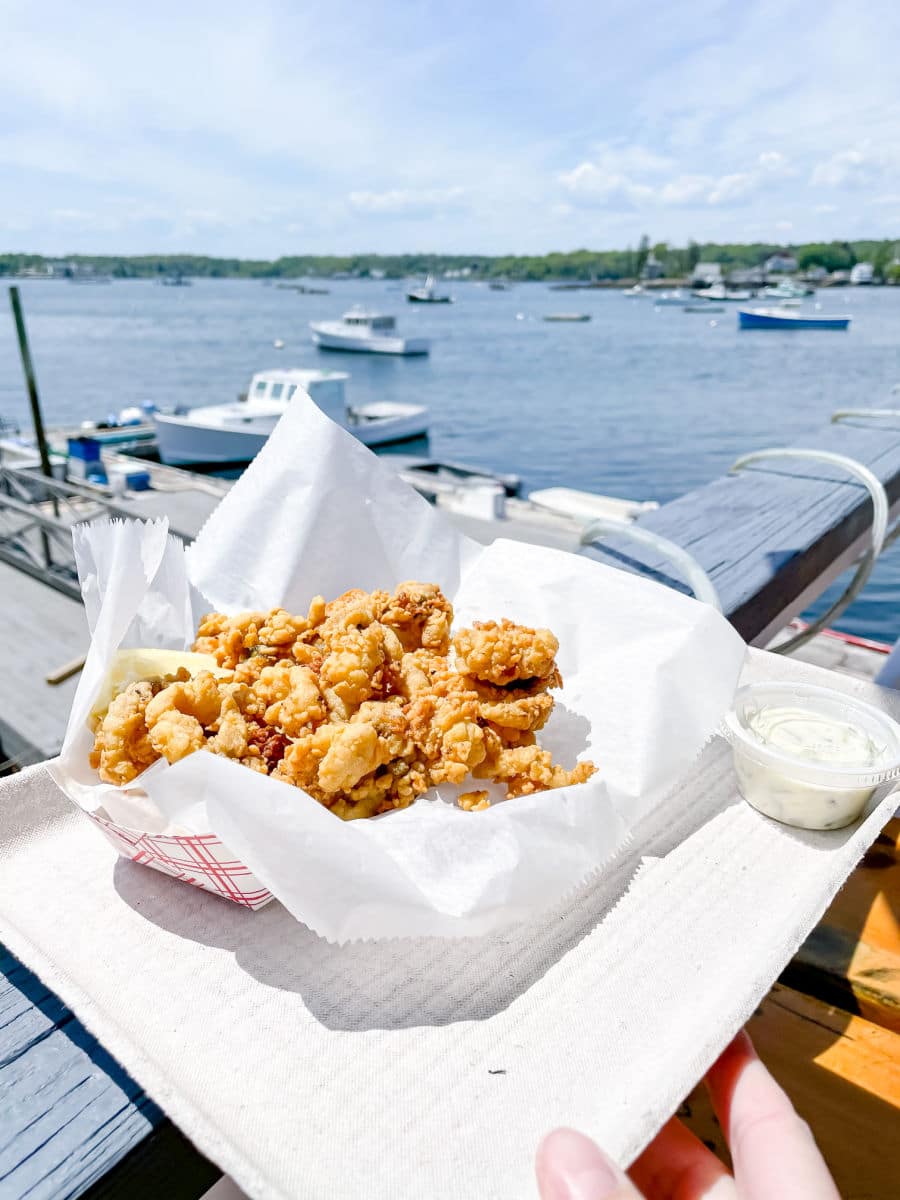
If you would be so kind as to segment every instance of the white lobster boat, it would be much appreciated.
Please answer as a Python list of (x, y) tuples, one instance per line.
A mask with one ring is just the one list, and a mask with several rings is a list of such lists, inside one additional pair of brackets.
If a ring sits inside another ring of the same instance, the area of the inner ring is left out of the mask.
[(404, 337), (397, 334), (395, 316), (353, 309), (343, 315), (339, 321), (309, 322), (313, 341), (320, 349), (400, 355), (423, 355), (429, 353), (430, 343), (428, 339), (419, 337)]
[(239, 465), (252, 461), (297, 393), (307, 393), (320, 409), (369, 447), (401, 442), (424, 436), (428, 429), (428, 411), (426, 406), (385, 401), (357, 406), (347, 405), (343, 387), (349, 376), (346, 372), (318, 370), (286, 369), (264, 371), (254, 375), (246, 396), (234, 402), (196, 408), (180, 413), (152, 413), (160, 458), (165, 464), (184, 466), (215, 465)]

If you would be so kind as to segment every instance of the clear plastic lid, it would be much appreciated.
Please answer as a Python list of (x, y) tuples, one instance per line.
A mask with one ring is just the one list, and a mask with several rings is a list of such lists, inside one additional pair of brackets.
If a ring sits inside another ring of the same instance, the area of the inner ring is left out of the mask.
[[(732, 745), (757, 762), (798, 781), (833, 788), (875, 787), (900, 776), (900, 725), (884, 712), (849, 695), (821, 687), (790, 683), (761, 683), (742, 687), (736, 694), (733, 708), (725, 720), (722, 733)], [(797, 721), (805, 715), (824, 732), (830, 727), (848, 726), (849, 761), (828, 761), (828, 755), (818, 757), (802, 752), (792, 753), (784, 743), (774, 745), (765, 735), (766, 715), (781, 710), (796, 710)]]

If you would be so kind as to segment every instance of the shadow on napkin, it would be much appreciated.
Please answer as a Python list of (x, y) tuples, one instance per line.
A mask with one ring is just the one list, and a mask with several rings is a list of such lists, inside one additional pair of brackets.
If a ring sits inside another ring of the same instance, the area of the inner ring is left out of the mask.
[(277, 902), (255, 913), (121, 858), (115, 866), (114, 885), (121, 899), (145, 919), (179, 937), (231, 952), (242, 969), (260, 984), (299, 994), (311, 1014), (327, 1028), (345, 1031), (429, 1026), (488, 1019), (507, 1008), (567, 955), (606, 917), (626, 892), (643, 856), (662, 855), (683, 842), (735, 800), (722, 782), (722, 772), (730, 769), (730, 760), (711, 745), (704, 756), (706, 764), (702, 787), (684, 789), (684, 807), (664, 824), (648, 817), (632, 842), (604, 871), (535, 921), (481, 938), (441, 939), (426, 938), (332, 945), (298, 922)]
[(177, 936), (231, 952), (249, 976), (265, 986), (299, 994), (312, 1015), (328, 1028), (345, 1031), (394, 1029), (488, 1019), (509, 1006), (590, 933), (622, 897), (640, 861), (640, 854), (626, 852), (597, 882), (585, 886), (538, 921), (482, 938), (401, 940), (332, 945), (298, 922), (277, 901), (255, 913), (121, 858), (115, 865), (114, 884), (119, 896), (142, 917)]

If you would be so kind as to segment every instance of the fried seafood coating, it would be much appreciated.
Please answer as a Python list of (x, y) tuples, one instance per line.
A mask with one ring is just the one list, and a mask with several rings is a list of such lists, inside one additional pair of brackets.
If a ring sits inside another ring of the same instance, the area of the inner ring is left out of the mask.
[(134, 780), (138, 774), (158, 758), (159, 754), (151, 742), (145, 719), (146, 706), (159, 688), (158, 681), (141, 680), (130, 684), (112, 700), (106, 712), (95, 729), (95, 741), (90, 756), (90, 765), (99, 771), (102, 781), (122, 786)]
[(554, 789), (584, 782), (594, 774), (597, 768), (590, 762), (577, 763), (573, 770), (568, 770), (553, 762), (550, 752), (535, 745), (506, 747), (494, 744), (485, 762), (473, 772), (476, 778), (489, 779), (506, 784), (508, 798), (529, 794), (542, 790)]
[(395, 631), (406, 651), (423, 648), (445, 654), (449, 647), (451, 625), (453, 617), (452, 606), (435, 584), (408, 581), (398, 586), (381, 611), (380, 620)]
[[(588, 762), (567, 771), (535, 743), (535, 733), (545, 726), (554, 706), (550, 690), (562, 684), (554, 658), (559, 643), (549, 630), (520, 626), (509, 621), (478, 623), (455, 634), (453, 662), (449, 639), (454, 610), (435, 584), (407, 581), (390, 593), (352, 589), (328, 603), (315, 596), (305, 617), (280, 609), (227, 616), (212, 612), (201, 620), (195, 649), (212, 654), (229, 674), (217, 677), (209, 672), (140, 681), (116, 696), (97, 728), (91, 761), (105, 781), (128, 784), (160, 756), (173, 763), (202, 748), (301, 789), (345, 820), (367, 817), (406, 807), (435, 784), (459, 785), (471, 777), (504, 783), (508, 797), (585, 781), (596, 769)], [(459, 806), (474, 812), (489, 806), (487, 792), (463, 792)]]
[(535, 629), (515, 624), (505, 619), (500, 622), (475, 622), (472, 628), (461, 630), (453, 640), (461, 671), (481, 681), (502, 686), (518, 681), (547, 678), (556, 669), (555, 658), (559, 642), (549, 629)]
[(151, 744), (158, 754), (173, 763), (196, 751), (205, 747), (207, 738), (205, 728), (220, 720), (223, 699), (216, 677), (209, 672), (201, 672), (192, 678), (176, 681), (163, 688), (148, 702), (144, 714)]
[(488, 809), (490, 805), (488, 793), (486, 790), (475, 790), (462, 793), (457, 798), (458, 806), (465, 811), (482, 811)]

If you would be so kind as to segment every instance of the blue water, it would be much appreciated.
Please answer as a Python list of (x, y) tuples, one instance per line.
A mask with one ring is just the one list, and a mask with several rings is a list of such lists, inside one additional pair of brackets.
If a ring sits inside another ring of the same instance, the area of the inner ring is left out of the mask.
[[(384, 399), (427, 403), (431, 411), (431, 454), (521, 474), (526, 488), (558, 484), (663, 503), (720, 475), (739, 454), (759, 447), (790, 444), (819, 429), (836, 407), (887, 405), (900, 373), (900, 289), (824, 291), (817, 298), (823, 312), (852, 312), (851, 332), (738, 333), (736, 313), (688, 314), (610, 292), (551, 292), (542, 284), (523, 284), (501, 293), (468, 283), (453, 284), (454, 306), (409, 306), (397, 286), (375, 281), (332, 282), (328, 296), (305, 296), (254, 281), (202, 280), (187, 288), (163, 288), (142, 280), (87, 287), (61, 282), (22, 282), (21, 291), (47, 424), (99, 419), (130, 404), (193, 405), (223, 401), (245, 389), (253, 372), (271, 366), (345, 366), (352, 374), (347, 396), (356, 403)], [(355, 302), (397, 313), (402, 332), (433, 337), (431, 356), (400, 359), (318, 352), (308, 339), (308, 320), (336, 317)], [(848, 631), (892, 641), (900, 632), (900, 549), (898, 544), (881, 559), (864, 594), (836, 624)], [(0, 316), (0, 414), (27, 425), (28, 411), (12, 323), (4, 298)], [(576, 310), (591, 312), (590, 324), (546, 324), (542, 313)]]

